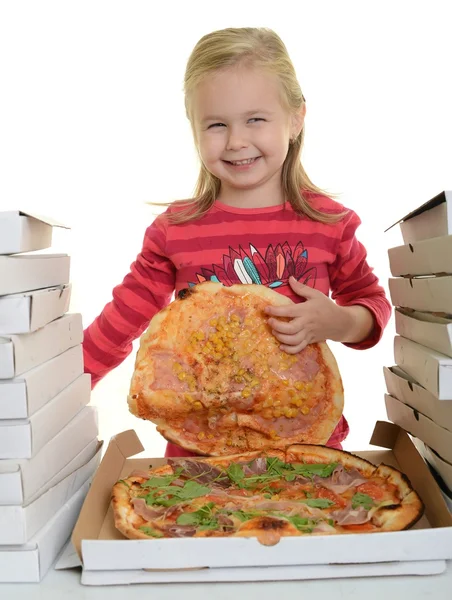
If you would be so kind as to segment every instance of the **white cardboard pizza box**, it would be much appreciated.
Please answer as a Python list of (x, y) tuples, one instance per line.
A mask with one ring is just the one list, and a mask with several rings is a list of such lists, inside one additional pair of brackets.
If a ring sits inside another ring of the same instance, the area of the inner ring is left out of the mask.
[(68, 349), (82, 343), (83, 339), (83, 328), (81, 314), (76, 313), (65, 315), (53, 321), (42, 328), (32, 333), (16, 335), (0, 336), (0, 379), (11, 379), (26, 372), (43, 363), (59, 355)]
[(23, 419), (29, 417), (47, 403), (83, 373), (84, 369), (82, 344), (79, 344), (50, 360), (12, 379), (6, 380), (0, 379), (0, 419)]
[(8, 420), (0, 421), (0, 459), (30, 458), (36, 455), (42, 447), (64, 427), (83, 407), (89, 403), (91, 394), (91, 378), (89, 374), (82, 374), (61, 392), (28, 419)]
[(86, 406), (64, 427), (31, 459), (22, 459), (0, 460), (0, 505), (24, 505), (30, 502), (64, 477), (64, 473), (69, 474), (73, 470), (70, 466), (93, 442), (97, 443), (98, 428), (97, 409), (93, 406)]
[[(440, 561), (452, 558), (452, 517), (428, 468), (405, 432), (392, 423), (377, 422), (370, 444), (387, 449), (358, 453), (374, 463), (384, 462), (402, 470), (410, 479), (426, 506), (425, 514), (414, 528), (408, 531), (353, 535), (286, 537), (274, 546), (263, 546), (255, 538), (186, 538), (139, 540), (127, 540), (115, 529), (110, 501), (111, 489), (118, 479), (129, 474), (132, 470), (165, 463), (165, 459), (130, 458), (144, 450), (134, 431), (123, 432), (112, 438), (91, 486), (72, 536), (72, 541), (82, 561), (84, 571), (109, 571), (117, 580), (119, 572), (125, 572), (124, 582), (140, 582), (127, 576), (132, 571), (140, 573), (144, 570), (155, 572), (171, 569), (171, 574), (191, 569), (202, 569), (323, 565), (327, 568), (331, 563), (349, 566), (353, 564), (358, 571), (362, 563), (380, 563), (383, 575), (385, 563), (420, 561)], [(390, 564), (388, 572), (394, 573), (394, 565)]]
[(71, 533), (90, 485), (89, 479), (80, 488), (60, 509), (46, 524), (43, 528), (36, 533), (30, 541), (22, 545), (0, 547), (0, 583), (36, 583), (42, 580), (50, 567), (57, 557)]
[(395, 323), (396, 331), (400, 336), (405, 337), (448, 356), (452, 358), (452, 318), (448, 318), (428, 313), (406, 309), (399, 308), (395, 310)]
[(28, 333), (36, 330), (66, 313), (69, 309), (71, 293), (71, 284), (65, 284), (58, 287), (46, 288), (39, 290), (4, 296), (0, 296), (0, 334), (17, 334)]
[(386, 412), (389, 420), (398, 425), (411, 435), (417, 437), (423, 441), (433, 449), (446, 461), (452, 462), (452, 433), (439, 425), (415, 409), (409, 406), (388, 394), (385, 395)]
[(439, 400), (406, 373), (399, 366), (394, 366), (390, 368), (384, 367), (384, 375), (388, 392), (392, 396), (423, 414), (442, 427), (452, 432), (452, 400)]
[(391, 274), (395, 277), (400, 276), (409, 276), (439, 274), (452, 274), (452, 235), (448, 235), (440, 237), (433, 238), (388, 249)]
[(406, 338), (399, 336), (395, 336), (394, 341), (394, 354), (396, 364), (417, 381), (437, 398), (440, 400), (452, 400), (452, 358), (437, 352)]
[(437, 452), (431, 448), (423, 441), (418, 438), (414, 437), (413, 441), (416, 447), (425, 460), (439, 473), (449, 490), (452, 490), (452, 464), (441, 458)]
[(100, 442), (94, 453), (87, 462), (74, 471), (27, 506), (0, 506), (0, 547), (6, 545), (18, 545), (26, 543), (48, 521), (87, 480), (91, 478), (99, 464), (102, 444)]
[(429, 277), (403, 278), (389, 278), (389, 289), (392, 304), (397, 307), (401, 307), (413, 309), (420, 311), (452, 314), (452, 276), (433, 276)]
[(439, 194), (416, 209), (410, 212), (388, 228), (387, 230), (399, 224), (403, 239), (405, 245), (426, 239), (439, 237), (452, 234), (452, 191), (444, 191)]
[(32, 213), (19, 210), (13, 211), (4, 211), (0, 212), (0, 254), (11, 254), (34, 251), (49, 248), (52, 243), (52, 235), (53, 227), (57, 227), (69, 229), (69, 227), (55, 220)]
[(446, 568), (446, 563), (443, 559), (436, 561), (415, 561), (405, 562), (356, 564), (352, 565), (341, 564), (294, 566), (238, 567), (183, 570), (174, 571), (170, 570), (154, 571), (150, 569), (119, 571), (100, 570), (92, 571), (83, 569), (81, 579), (82, 585), (121, 585), (137, 583), (180, 583), (223, 582), (227, 583), (251, 581), (297, 581), (319, 579), (327, 579), (408, 575), (431, 575), (443, 573)]
[(70, 257), (65, 254), (12, 254), (14, 255), (4, 256), (0, 255), (0, 295), (7, 295), (61, 285), (69, 283), (70, 277)]

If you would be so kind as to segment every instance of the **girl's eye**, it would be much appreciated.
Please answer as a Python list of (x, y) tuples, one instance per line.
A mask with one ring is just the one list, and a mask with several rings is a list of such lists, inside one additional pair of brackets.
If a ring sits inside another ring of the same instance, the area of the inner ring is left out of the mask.
[(248, 120), (250, 121), (248, 122), (254, 122), (265, 121), (265, 119), (261, 118), (252, 118)]
[(224, 124), (222, 123), (214, 123), (210, 125), (209, 124), (208, 129), (220, 127), (224, 127)]

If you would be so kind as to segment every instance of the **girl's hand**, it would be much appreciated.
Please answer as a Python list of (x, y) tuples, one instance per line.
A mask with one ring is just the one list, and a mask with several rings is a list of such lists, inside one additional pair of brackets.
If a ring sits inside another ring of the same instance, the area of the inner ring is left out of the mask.
[[(357, 305), (348, 307), (341, 307), (323, 293), (298, 282), (291, 276), (289, 283), (294, 292), (305, 298), (307, 302), (279, 307), (271, 306), (267, 307), (266, 313), (272, 316), (268, 322), (273, 334), (281, 343), (280, 348), (291, 355), (300, 352), (309, 344), (324, 341), (328, 339), (333, 341), (355, 343), (367, 338), (371, 332), (374, 324), (372, 314), (365, 307)], [(282, 317), (291, 318), (288, 322), (282, 321), (274, 317)]]

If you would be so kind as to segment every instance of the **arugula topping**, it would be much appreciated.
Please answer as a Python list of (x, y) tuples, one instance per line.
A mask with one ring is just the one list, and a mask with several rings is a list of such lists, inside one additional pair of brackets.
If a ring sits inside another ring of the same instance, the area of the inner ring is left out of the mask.
[(239, 487), (243, 487), (244, 473), (243, 468), (240, 464), (232, 463), (227, 470), (227, 474), (231, 481)]
[(141, 532), (142, 531), (147, 535), (151, 537), (158, 538), (164, 537), (162, 536), (164, 535), (160, 532), (147, 526), (144, 526), (140, 527)]
[(288, 481), (292, 481), (299, 475), (311, 479), (315, 475), (325, 478), (329, 477), (337, 466), (338, 463), (333, 463), (325, 464), (321, 463), (305, 464), (291, 464), (285, 463), (276, 457), (267, 459), (267, 471), (270, 475), (283, 477)]
[(304, 533), (311, 533), (316, 525), (318, 521), (312, 519), (304, 518), (296, 515), (290, 516), (283, 515), (285, 519), (292, 523), (298, 530)]
[(300, 501), (310, 507), (317, 508), (327, 508), (335, 504), (332, 500), (324, 498), (310, 498)]
[(130, 487), (130, 485), (124, 480), (118, 480), (117, 484), (118, 483), (122, 483), (128, 487), (129, 489)]
[(352, 499), (352, 508), (355, 509), (362, 507), (367, 511), (371, 509), (376, 504), (373, 500), (369, 495), (361, 493), (355, 493)]
[(212, 510), (215, 506), (214, 502), (209, 502), (196, 511), (182, 514), (177, 518), (177, 525), (193, 525), (201, 530), (216, 529), (220, 526), (217, 518), (213, 515)]
[(267, 474), (274, 476), (274, 475), (283, 476), (286, 470), (292, 466), (282, 461), (276, 457), (267, 458)]
[(312, 479), (314, 475), (324, 478), (326, 478), (330, 476), (338, 465), (338, 463), (320, 464), (322, 463), (316, 463), (312, 464), (296, 464), (292, 466), (296, 474)]
[(257, 511), (252, 512), (248, 512), (241, 510), (238, 511), (234, 511), (230, 514), (238, 519), (243, 522), (255, 518), (256, 516), (260, 516), (263, 514)]
[(209, 487), (200, 484), (194, 481), (187, 481), (183, 487), (164, 485), (151, 490), (148, 494), (144, 496), (147, 505), (159, 505), (169, 507), (182, 501), (192, 500), (192, 499), (206, 495), (211, 491)]
[(164, 476), (153, 476), (142, 484), (141, 483), (141, 487), (146, 488), (146, 487), (155, 488), (169, 485), (181, 475), (182, 469), (179, 467), (174, 470), (174, 473)]
[(140, 485), (143, 488), (156, 488), (165, 486), (169, 486), (174, 479), (175, 479), (173, 475), (166, 476), (158, 476), (152, 477)]

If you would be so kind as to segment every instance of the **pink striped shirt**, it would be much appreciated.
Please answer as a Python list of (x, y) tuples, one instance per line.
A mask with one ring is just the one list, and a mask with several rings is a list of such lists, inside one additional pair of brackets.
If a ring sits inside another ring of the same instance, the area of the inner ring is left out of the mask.
[[(235, 208), (217, 201), (202, 218), (182, 224), (169, 224), (165, 213), (157, 217), (145, 232), (143, 247), (122, 283), (113, 289), (113, 298), (84, 333), (84, 348), (85, 371), (91, 374), (93, 386), (111, 370), (122, 362), (132, 352), (132, 342), (144, 332), (153, 316), (171, 301), (173, 293), (206, 280), (218, 281), (226, 285), (241, 283), (258, 283), (268, 286), (298, 302), (304, 301), (294, 294), (288, 283), (290, 275), (332, 297), (340, 305), (363, 305), (374, 315), (375, 326), (371, 336), (359, 344), (346, 344), (357, 349), (370, 348), (378, 342), (390, 317), (391, 307), (378, 280), (367, 263), (365, 249), (354, 234), (361, 221), (351, 209), (338, 223), (326, 224), (314, 221), (295, 213), (290, 204), (254, 209)], [(330, 213), (342, 212), (345, 207), (324, 196), (309, 194), (309, 201), (314, 207)], [(346, 419), (342, 417), (327, 445), (339, 448), (349, 431)], [(168, 444), (166, 456), (183, 456), (191, 454), (172, 444)], [(172, 206), (166, 212), (176, 210)]]

